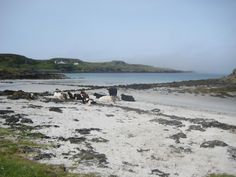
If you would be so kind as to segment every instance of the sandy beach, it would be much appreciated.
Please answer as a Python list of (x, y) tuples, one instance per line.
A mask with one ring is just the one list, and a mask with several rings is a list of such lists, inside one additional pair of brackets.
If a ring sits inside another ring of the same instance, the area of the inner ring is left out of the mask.
[[(92, 94), (97, 93), (109, 95), (106, 88), (90, 88), (68, 83), (48, 81), (26, 81), (5, 81), (0, 83), (0, 91), (9, 90), (21, 90), (28, 92), (42, 93), (47, 91), (47, 94), (38, 95), (34, 100), (21, 99), (13, 100), (4, 95), (0, 96), (0, 110), (11, 110), (15, 112), (0, 115), (0, 127), (9, 127), (13, 128), (27, 126), (33, 127), (31, 133), (40, 132), (43, 137), (34, 140), (43, 144), (51, 144), (46, 148), (42, 148), (37, 154), (33, 153), (29, 158), (43, 163), (56, 164), (63, 164), (67, 171), (75, 173), (94, 173), (103, 177), (150, 177), (154, 176), (169, 177), (204, 177), (209, 174), (220, 173), (236, 174), (236, 97), (215, 97), (207, 95), (184, 93), (172, 91), (168, 88), (162, 87), (140, 90), (125, 88), (118, 88), (118, 97), (122, 94), (131, 95), (135, 98), (134, 102), (120, 100), (115, 102), (100, 102)], [(73, 93), (85, 88), (90, 97), (98, 103), (91, 105), (84, 104), (77, 100), (57, 101), (51, 99), (56, 88), (63, 90), (69, 90)], [(18, 124), (5, 123), (10, 116), (16, 117), (20, 118)]]

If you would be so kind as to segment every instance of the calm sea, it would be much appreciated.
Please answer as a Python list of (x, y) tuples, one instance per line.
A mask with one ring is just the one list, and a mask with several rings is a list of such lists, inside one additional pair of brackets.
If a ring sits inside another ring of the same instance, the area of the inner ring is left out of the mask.
[(66, 73), (67, 76), (73, 80), (82, 84), (95, 85), (112, 85), (123, 84), (144, 83), (157, 83), (170, 82), (177, 81), (192, 80), (207, 79), (211, 79), (223, 77), (225, 75), (216, 74), (212, 74), (192, 73)]

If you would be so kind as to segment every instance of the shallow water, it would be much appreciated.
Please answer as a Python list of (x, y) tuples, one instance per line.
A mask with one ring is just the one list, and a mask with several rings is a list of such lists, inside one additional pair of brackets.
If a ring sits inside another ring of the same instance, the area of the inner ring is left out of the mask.
[(189, 80), (210, 79), (223, 77), (223, 75), (215, 74), (211, 74), (189, 73), (64, 73), (71, 79), (62, 79), (54, 80), (56, 79), (46, 80), (30, 80), (26, 79), (20, 80), (8, 80), (0, 81), (0, 91), (5, 90), (22, 90), (32, 92), (54, 91), (56, 87), (63, 90), (70, 89), (76, 89), (83, 85), (96, 85), (105, 86), (125, 84), (144, 83), (158, 83)]
[(223, 77), (223, 75), (217, 74), (192, 73), (66, 73), (67, 76), (73, 80), (77, 81), (83, 84), (100, 85), (109, 85), (124, 84), (145, 83), (160, 83), (177, 81), (192, 80), (207, 79), (211, 79)]

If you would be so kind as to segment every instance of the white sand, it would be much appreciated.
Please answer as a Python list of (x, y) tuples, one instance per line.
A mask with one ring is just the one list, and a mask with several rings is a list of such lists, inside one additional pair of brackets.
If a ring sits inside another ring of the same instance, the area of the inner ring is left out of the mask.
[[(236, 174), (236, 161), (229, 158), (229, 153), (226, 151), (231, 147), (236, 147), (236, 131), (224, 130), (217, 128), (208, 128), (203, 132), (195, 130), (187, 131), (188, 127), (194, 124), (187, 121), (181, 121), (185, 125), (181, 127), (163, 125), (149, 120), (160, 118), (170, 120), (168, 117), (152, 112), (153, 109), (160, 109), (160, 112), (167, 115), (174, 115), (189, 118), (200, 118), (213, 119), (226, 124), (236, 125), (236, 98), (219, 98), (207, 96), (196, 96), (188, 94), (176, 94), (154, 89), (140, 91), (119, 89), (118, 93), (130, 94), (134, 96), (136, 102), (117, 101), (114, 106), (84, 105), (79, 102), (50, 103), (45, 103), (39, 100), (34, 101), (22, 100), (10, 100), (5, 97), (0, 97), (1, 100), (0, 109), (5, 109), (10, 106), (17, 113), (28, 114), (27, 118), (33, 119), (34, 125), (57, 125), (61, 127), (57, 128), (53, 127), (40, 129), (38, 131), (47, 135), (52, 138), (41, 142), (56, 144), (61, 144), (60, 148), (52, 148), (44, 151), (53, 153), (57, 156), (49, 160), (42, 160), (43, 163), (64, 164), (71, 172), (95, 172), (103, 176), (116, 175), (120, 177), (140, 177), (159, 176), (152, 173), (152, 170), (157, 169), (169, 174), (170, 177), (174, 176), (187, 177), (203, 177), (210, 173), (223, 173)], [(88, 148), (84, 142), (79, 144), (73, 144), (68, 141), (58, 141), (56, 138), (61, 136), (65, 138), (86, 136), (86, 142), (91, 144), (96, 152), (107, 155), (107, 168), (101, 167), (97, 164), (80, 163), (70, 157), (79, 152), (78, 148), (83, 150)], [(59, 87), (62, 89), (79, 89), (75, 86), (38, 84), (34, 89), (35, 84), (27, 84), (21, 84), (15, 88), (27, 91), (52, 91)], [(229, 147), (199, 148), (202, 143), (210, 140), (220, 140), (228, 144)], [(74, 130), (82, 128), (98, 128), (102, 131), (92, 131), (87, 135), (81, 135)], [(181, 138), (180, 143), (176, 143), (170, 136), (180, 132), (186, 134), (187, 138)], [(144, 113), (139, 113), (135, 111), (129, 111), (116, 106), (118, 106), (144, 110), (148, 111)], [(48, 111), (51, 106), (57, 107), (61, 107), (63, 113)], [(105, 139), (109, 142), (91, 142), (92, 138), (98, 138), (100, 137)], [(28, 108), (29, 104), (44, 106), (40, 109)], [(191, 152), (177, 152), (179, 147), (187, 149), (191, 149)], [(10, 89), (14, 84), (2, 87), (2, 83), (0, 90)], [(106, 93), (105, 89), (95, 90), (101, 93)], [(67, 158), (61, 153), (67, 153), (71, 151)], [(91, 94), (96, 91), (92, 90), (87, 93)], [(77, 119), (80, 121), (73, 121)]]

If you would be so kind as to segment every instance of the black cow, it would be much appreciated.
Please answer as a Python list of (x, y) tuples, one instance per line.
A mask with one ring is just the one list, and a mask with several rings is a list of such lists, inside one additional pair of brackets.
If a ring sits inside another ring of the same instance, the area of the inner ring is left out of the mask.
[(109, 87), (111, 88), (108, 88), (109, 95), (111, 96), (115, 96), (116, 98), (117, 94), (117, 88), (113, 87)]

